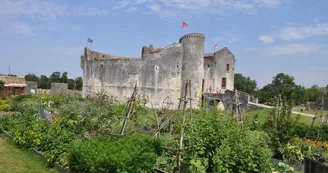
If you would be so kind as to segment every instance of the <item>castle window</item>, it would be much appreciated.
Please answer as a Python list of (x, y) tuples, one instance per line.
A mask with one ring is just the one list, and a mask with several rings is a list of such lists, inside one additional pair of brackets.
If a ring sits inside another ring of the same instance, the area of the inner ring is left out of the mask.
[(222, 83), (221, 88), (224, 89), (226, 88), (226, 78), (222, 78)]
[(229, 72), (230, 70), (230, 65), (228, 63), (226, 66), (226, 71)]

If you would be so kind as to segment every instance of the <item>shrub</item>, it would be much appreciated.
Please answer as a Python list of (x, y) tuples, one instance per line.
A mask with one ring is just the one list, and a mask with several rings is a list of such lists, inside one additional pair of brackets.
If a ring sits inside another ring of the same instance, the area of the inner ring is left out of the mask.
[(280, 151), (279, 153), (279, 148), (285, 144), (292, 139), (295, 135), (295, 126), (299, 120), (299, 116), (295, 118), (295, 117), (292, 116), (292, 111), (293, 104), (290, 104), (292, 103), (286, 101), (286, 99), (280, 100), (277, 99), (277, 105), (281, 105), (279, 107), (275, 107), (275, 108), (271, 110), (269, 115), (268, 120), (263, 126), (265, 132), (267, 132), (270, 138), (271, 139), (270, 144), (274, 152), (276, 158), (282, 158), (282, 155)]
[(144, 135), (132, 135), (134, 136), (116, 137), (112, 137), (108, 138), (104, 137), (95, 139), (85, 142), (78, 141), (74, 142), (69, 152), (68, 156), (68, 160), (69, 166), (72, 171), (79, 172), (134, 172), (138, 173), (145, 172), (152, 172), (157, 158), (161, 152), (161, 141)]
[[(187, 148), (183, 154), (184, 158), (184, 172), (195, 172), (195, 167), (202, 168), (200, 167), (206, 168), (206, 172), (267, 172), (270, 168), (270, 164), (272, 153), (267, 143), (268, 137), (264, 132), (252, 131), (244, 127), (239, 126), (234, 119), (226, 117), (219, 117), (216, 115), (204, 115), (199, 119), (194, 120), (194, 131), (192, 136), (191, 127), (187, 125), (185, 142)], [(195, 149), (192, 149), (193, 145)]]

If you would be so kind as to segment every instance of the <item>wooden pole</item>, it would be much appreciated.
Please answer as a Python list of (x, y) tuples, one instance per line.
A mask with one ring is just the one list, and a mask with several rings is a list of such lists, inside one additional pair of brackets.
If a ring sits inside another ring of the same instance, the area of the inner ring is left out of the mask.
[(317, 134), (317, 139), (320, 139), (321, 137), (320, 133), (321, 133), (322, 128), (323, 124), (323, 118), (322, 120), (323, 114), (323, 109), (324, 101), (324, 97), (322, 97), (321, 106), (320, 120), (320, 124)]
[(183, 99), (184, 103), (183, 108), (183, 119), (181, 127), (179, 142), (178, 159), (178, 173), (182, 172), (181, 171), (181, 154), (183, 146), (183, 138), (184, 132), (185, 116), (185, 111), (187, 103), (188, 102), (186, 98), (187, 94), (188, 86), (188, 80), (187, 80), (185, 88), (185, 91)]

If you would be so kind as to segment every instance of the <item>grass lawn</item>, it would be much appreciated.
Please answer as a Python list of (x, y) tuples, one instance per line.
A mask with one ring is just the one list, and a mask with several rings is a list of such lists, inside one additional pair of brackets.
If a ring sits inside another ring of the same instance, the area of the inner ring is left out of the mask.
[(59, 172), (53, 169), (49, 169), (46, 167), (47, 165), (44, 161), (39, 158), (32, 153), (19, 148), (12, 142), (6, 137), (4, 135), (0, 135), (0, 172), (3, 173), (57, 173)]
[[(258, 118), (259, 122), (262, 122), (266, 120), (269, 115), (269, 113), (270, 109), (258, 109), (254, 110), (251, 110), (247, 112), (243, 113), (244, 118), (247, 118), (249, 120), (253, 120), (253, 117), (257, 114), (258, 114)], [(312, 117), (304, 116), (300, 116), (300, 118), (298, 122), (306, 124), (311, 125), (312, 121)], [(314, 125), (318, 125), (318, 119), (317, 119), (314, 124)], [(303, 113), (307, 113), (305, 112), (303, 111)], [(295, 117), (298, 115), (294, 115)]]
[[(302, 113), (312, 114), (315, 115), (317, 111), (313, 110), (306, 110), (304, 109)], [(324, 117), (327, 113), (328, 115), (328, 111), (327, 110), (323, 110), (323, 115)], [(292, 111), (296, 111), (301, 112), (301, 110), (300, 109), (296, 109)], [(320, 109), (317, 115), (319, 115), (317, 116), (321, 115), (321, 111)]]

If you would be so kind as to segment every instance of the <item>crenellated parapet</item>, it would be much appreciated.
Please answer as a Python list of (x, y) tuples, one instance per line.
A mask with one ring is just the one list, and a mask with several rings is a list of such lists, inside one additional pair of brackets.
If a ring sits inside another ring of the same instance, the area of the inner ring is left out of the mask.
[(84, 55), (87, 59), (88, 61), (97, 60), (103, 60), (120, 59), (128, 59), (137, 58), (135, 57), (118, 56), (116, 55), (106, 54), (100, 53), (89, 49), (89, 48), (86, 47), (85, 49), (85, 53)]

